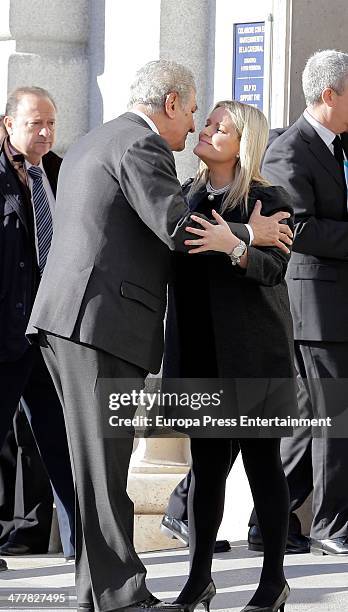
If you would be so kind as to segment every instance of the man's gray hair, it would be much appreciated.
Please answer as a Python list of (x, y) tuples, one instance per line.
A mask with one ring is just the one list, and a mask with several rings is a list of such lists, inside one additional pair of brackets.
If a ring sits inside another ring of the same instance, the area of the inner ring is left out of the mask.
[(25, 95), (34, 95), (40, 98), (47, 98), (52, 104), (57, 111), (56, 104), (52, 96), (47, 90), (40, 87), (32, 86), (23, 86), (17, 88), (8, 95), (6, 106), (5, 115), (10, 116), (15, 116), (18, 108), (19, 103)]
[(175, 92), (179, 95), (180, 101), (182, 106), (186, 106), (189, 100), (191, 94), (196, 88), (193, 74), (189, 69), (182, 65), (173, 61), (163, 60), (149, 62), (138, 71), (130, 89), (130, 96), (128, 108), (130, 108), (136, 104), (142, 104), (146, 106), (148, 111), (152, 113), (163, 110), (166, 97), (170, 92)]
[(341, 95), (348, 83), (348, 54), (335, 50), (324, 50), (315, 53), (309, 58), (303, 71), (302, 80), (303, 91), (307, 105), (315, 105), (321, 102), (321, 96), (324, 89), (329, 88), (333, 89), (337, 94)]

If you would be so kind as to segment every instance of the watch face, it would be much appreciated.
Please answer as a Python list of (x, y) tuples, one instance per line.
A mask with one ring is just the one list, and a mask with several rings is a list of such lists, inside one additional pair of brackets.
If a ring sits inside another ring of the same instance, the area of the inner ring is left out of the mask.
[(233, 255), (237, 257), (239, 257), (243, 255), (246, 249), (246, 247), (243, 243), (243, 245), (238, 244), (233, 251)]

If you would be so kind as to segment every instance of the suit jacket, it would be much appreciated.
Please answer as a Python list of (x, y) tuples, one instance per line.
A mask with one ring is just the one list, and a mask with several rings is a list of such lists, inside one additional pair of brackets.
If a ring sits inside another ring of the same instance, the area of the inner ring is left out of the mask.
[[(180, 378), (220, 377), (225, 378), (291, 378), (293, 374), (293, 333), (285, 275), (289, 257), (277, 248), (248, 246), (248, 265), (246, 270), (231, 265), (229, 257), (221, 253), (208, 253), (201, 255), (172, 254), (174, 272), (169, 295), (164, 372), (165, 377)], [(267, 187), (255, 184), (250, 191), (248, 202), (248, 211), (241, 210), (241, 222), (247, 223), (256, 201), (260, 199), (263, 205), (262, 212), (268, 216), (280, 210), (287, 210), (292, 213), (290, 198), (281, 187), (271, 186)], [(194, 211), (208, 194), (203, 187), (190, 199), (190, 208)], [(227, 222), (235, 211), (226, 211), (223, 216)], [(215, 356), (217, 372), (211, 364), (211, 352)]]
[[(34, 230), (31, 197), (29, 189), (20, 179), (16, 167), (21, 173), (21, 167), (24, 161), (23, 155), (16, 155), (14, 167), (4, 151), (4, 140), (0, 145), (0, 362), (9, 361), (14, 361), (20, 357), (29, 346), (28, 341), (25, 337), (25, 332), (39, 282), (39, 275), (36, 256)], [(55, 195), (61, 158), (50, 152), (43, 157), (43, 165), (53, 192)]]
[[(295, 213), (295, 231), (292, 255), (287, 272), (287, 279), (294, 325), (295, 339), (311, 341), (348, 341), (348, 232), (347, 191), (338, 162), (310, 124), (301, 116), (298, 120), (272, 143), (265, 155), (262, 170), (264, 176), (274, 183), (282, 185), (291, 197)], [(341, 139), (348, 153), (348, 134), (344, 134)]]
[(150, 129), (147, 123), (134, 113), (127, 113), (95, 129), (70, 148), (64, 159), (59, 177), (54, 232), (52, 244), (28, 329), (30, 337), (39, 329), (103, 350), (152, 372), (159, 371), (163, 350), (163, 320), (165, 311), (170, 249), (184, 249), (186, 218), (189, 211), (176, 175), (174, 157), (164, 139)]

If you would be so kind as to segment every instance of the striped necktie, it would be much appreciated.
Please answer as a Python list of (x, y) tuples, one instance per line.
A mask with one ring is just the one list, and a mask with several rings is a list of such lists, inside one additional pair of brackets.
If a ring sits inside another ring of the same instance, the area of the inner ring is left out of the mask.
[(37, 237), (38, 249), (38, 256), (40, 275), (42, 275), (46, 262), (52, 238), (52, 217), (49, 204), (48, 197), (43, 185), (42, 174), (42, 170), (37, 166), (32, 166), (28, 168), (28, 172), (33, 181), (32, 194), (35, 216)]

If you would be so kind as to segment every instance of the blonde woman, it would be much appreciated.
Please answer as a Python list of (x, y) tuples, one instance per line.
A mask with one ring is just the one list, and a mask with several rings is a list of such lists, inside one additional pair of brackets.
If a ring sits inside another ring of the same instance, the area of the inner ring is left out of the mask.
[[(281, 209), (292, 212), (288, 194), (280, 187), (272, 186), (260, 175), (260, 166), (268, 138), (268, 127), (264, 115), (255, 108), (233, 101), (223, 101), (216, 104), (199, 136), (194, 152), (202, 161), (197, 177), (184, 185), (193, 213), (192, 218), (200, 228), (187, 228), (193, 238), (185, 242), (190, 248), (189, 255), (173, 254), (174, 279), (170, 291), (167, 336), (166, 357), (166, 376), (172, 376), (173, 354), (177, 357), (174, 376), (189, 378), (293, 378), (292, 325), (286, 284), (284, 278), (289, 257), (280, 248), (248, 246), (231, 232), (234, 223), (247, 223), (254, 207), (262, 202), (262, 213), (268, 216)], [(233, 443), (239, 443), (255, 504), (264, 543), (264, 561), (259, 587), (243, 612), (271, 612), (282, 611), (289, 592), (283, 570), (283, 560), (288, 528), (289, 502), (288, 490), (280, 458), (280, 440), (272, 438), (206, 439), (191, 438), (192, 482), (189, 495), (190, 575), (176, 602), (184, 604), (189, 612), (202, 602), (208, 610), (215, 588), (211, 575), (211, 564), (216, 537), (223, 513), (225, 482), (231, 466)], [(203, 213), (212, 223), (194, 214)]]

